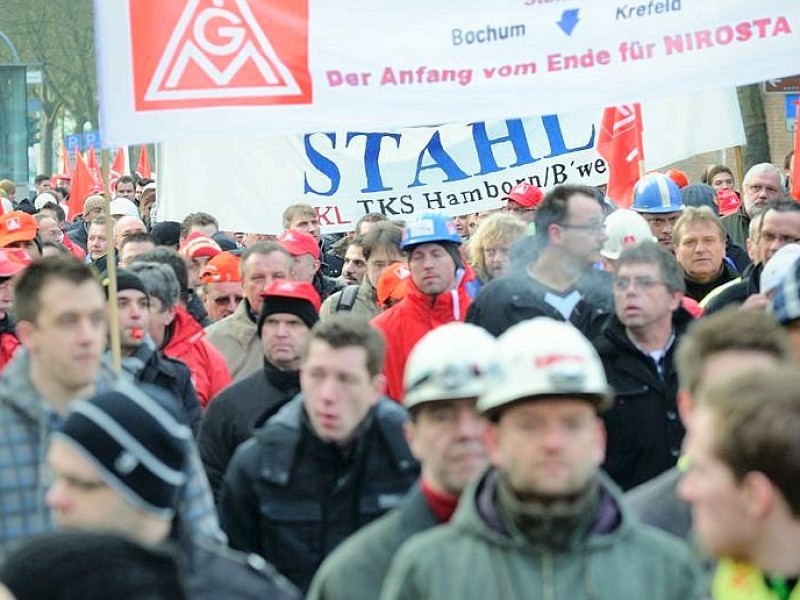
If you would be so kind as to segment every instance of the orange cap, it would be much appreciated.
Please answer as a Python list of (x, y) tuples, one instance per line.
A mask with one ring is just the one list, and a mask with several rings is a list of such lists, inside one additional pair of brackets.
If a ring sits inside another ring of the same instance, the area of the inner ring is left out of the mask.
[(679, 189), (685, 187), (689, 184), (689, 179), (686, 173), (678, 169), (670, 169), (666, 171), (665, 175), (678, 185)]
[(384, 307), (388, 299), (398, 301), (405, 297), (407, 282), (411, 274), (408, 266), (404, 263), (394, 263), (385, 269), (381, 275), (376, 286), (378, 306)]
[(209, 260), (206, 264), (201, 275), (202, 282), (206, 284), (212, 283), (241, 282), (240, 262), (240, 258), (230, 252), (225, 251), (218, 254)]
[(37, 222), (33, 216), (27, 213), (20, 211), (13, 211), (0, 216), (0, 247), (4, 247), (16, 242), (23, 241), (30, 241), (35, 238), (38, 228)]

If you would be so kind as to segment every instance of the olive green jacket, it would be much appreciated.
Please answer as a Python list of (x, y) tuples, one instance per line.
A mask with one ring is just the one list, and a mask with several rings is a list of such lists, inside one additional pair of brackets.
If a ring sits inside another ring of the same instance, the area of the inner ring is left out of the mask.
[(670, 536), (640, 523), (622, 504), (620, 491), (606, 477), (602, 477), (603, 514), (585, 535), (573, 538), (567, 551), (557, 553), (548, 549), (532, 546), (522, 534), (506, 532), (496, 515), (493, 488), (496, 477), (491, 470), (467, 490), (450, 524), (416, 535), (399, 549), (384, 583), (381, 600), (526, 600), (535, 598), (545, 600), (685, 600), (697, 597), (700, 583), (699, 574), (685, 545)]

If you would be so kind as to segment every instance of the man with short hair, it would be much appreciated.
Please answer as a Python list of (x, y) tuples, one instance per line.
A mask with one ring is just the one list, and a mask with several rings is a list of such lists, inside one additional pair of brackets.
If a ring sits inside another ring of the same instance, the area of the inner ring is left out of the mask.
[(676, 464), (685, 430), (679, 420), (676, 400), (678, 377), (673, 358), (680, 339), (692, 320), (692, 316), (681, 304), (685, 284), (682, 270), (671, 253), (655, 242), (647, 240), (623, 251), (615, 264), (613, 285), (615, 310), (600, 335), (592, 341), (603, 363), (607, 379), (615, 392), (616, 405), (602, 415), (607, 431), (607, 443), (604, 469), (624, 491), (653, 478)]
[(46, 497), (57, 528), (68, 530), (107, 531), (149, 547), (157, 547), (169, 543), (180, 565), (183, 582), (193, 598), (212, 598), (220, 600), (278, 598), (285, 600), (299, 598), (295, 589), (270, 566), (253, 556), (244, 556), (223, 547), (194, 539), (177, 528), (178, 500), (186, 482), (185, 471), (187, 447), (192, 444), (191, 431), (160, 401), (129, 383), (113, 391), (99, 394), (75, 403), (60, 430), (54, 433), (50, 441), (47, 461), (54, 478)]
[(377, 284), (381, 274), (387, 267), (394, 263), (403, 261), (404, 257), (400, 248), (402, 229), (393, 223), (384, 221), (375, 223), (364, 237), (362, 251), (365, 262), (365, 274), (358, 288), (347, 287), (331, 295), (323, 304), (320, 311), (320, 319), (324, 320), (337, 312), (348, 312), (366, 319), (371, 319), (380, 313), (380, 309), (377, 303)]
[(274, 280), (289, 279), (291, 275), (292, 257), (282, 246), (274, 242), (260, 242), (247, 248), (241, 256), (241, 273), (244, 299), (233, 314), (209, 326), (207, 330), (208, 340), (216, 346), (222, 354), (230, 372), (233, 382), (239, 381), (261, 369), (263, 364), (263, 351), (257, 333), (256, 322), (262, 306), (262, 292)]
[(482, 326), (496, 337), (516, 323), (538, 316), (544, 316), (570, 322), (591, 339), (596, 336), (613, 308), (610, 274), (592, 267), (601, 260), (600, 252), (606, 239), (603, 210), (593, 188), (577, 185), (558, 185), (548, 192), (536, 211), (536, 235), (523, 237), (518, 244), (533, 245), (537, 250), (531, 262), (516, 264), (512, 261), (511, 272), (490, 282), (481, 289), (470, 308), (466, 321)]
[(117, 275), (117, 293), (116, 298), (123, 369), (132, 375), (135, 380), (154, 385), (167, 391), (178, 400), (178, 405), (183, 412), (185, 419), (195, 434), (199, 431), (200, 422), (202, 415), (200, 404), (192, 383), (191, 374), (186, 365), (180, 361), (168, 358), (159, 351), (149, 334), (150, 306), (150, 297), (147, 289), (141, 279), (133, 272), (118, 270)]
[[(749, 368), (761, 368), (788, 363), (790, 356), (789, 344), (785, 334), (772, 317), (761, 312), (743, 311), (729, 308), (694, 322), (681, 340), (675, 356), (680, 385), (677, 396), (680, 417), (687, 431), (691, 430), (694, 406), (702, 400), (702, 388)], [(675, 467), (626, 494), (629, 507), (644, 522), (685, 540), (690, 538), (692, 524), (689, 505), (677, 497), (677, 488), (682, 471)]]
[(385, 373), (387, 381), (386, 395), (399, 402), (403, 396), (403, 374), (408, 357), (413, 347), (427, 332), (446, 323), (464, 320), (471, 301), (465, 286), (465, 271), (460, 252), (461, 239), (451, 218), (438, 214), (425, 214), (419, 220), (406, 222), (400, 247), (405, 252), (411, 276), (407, 283), (405, 297), (398, 303), (372, 319), (371, 324), (382, 333), (386, 341), (386, 354)]
[(51, 191), (51, 178), (44, 174), (40, 174), (35, 177), (34, 181), (35, 193), (37, 196), (40, 194)]
[(384, 385), (382, 370), (384, 345), (380, 334), (363, 321), (344, 313), (312, 327), (299, 369), (302, 393), (283, 407), (253, 437), (238, 448), (226, 470), (219, 509), (232, 547), (261, 554), (292, 582), (305, 591), (322, 560), (345, 538), (398, 504), (418, 474), (418, 468), (403, 437), (402, 428), (407, 416), (405, 410), (380, 395)]
[(221, 252), (208, 261), (202, 271), (200, 277), (202, 284), (202, 290), (201, 295), (207, 312), (212, 321), (217, 322), (234, 313), (243, 299), (243, 289), (241, 275), (240, 258), (229, 252)]
[(196, 232), (211, 237), (219, 231), (219, 225), (217, 220), (212, 214), (202, 212), (188, 214), (181, 223), (180, 238), (181, 242), (191, 234)]
[(115, 222), (114, 231), (114, 244), (117, 251), (119, 251), (125, 238), (134, 233), (146, 233), (147, 231), (145, 224), (139, 217), (133, 216), (122, 216)]
[(315, 240), (319, 246), (321, 254), (320, 258), (322, 274), (329, 277), (334, 278), (340, 275), (344, 260), (335, 254), (330, 236), (321, 236), (320, 220), (313, 206), (306, 204), (294, 204), (285, 209), (282, 216), (283, 230), (296, 230), (310, 234)]
[(400, 506), (351, 536), (325, 560), (313, 581), (307, 600), (373, 600), (379, 598), (382, 585), (393, 556), (405, 540), (420, 532), (449, 521), (455, 511), (459, 498), (469, 482), (486, 468), (489, 460), (483, 440), (485, 424), (475, 409), (477, 400), (495, 380), (498, 370), (495, 339), (479, 327), (455, 321), (427, 333), (413, 349), (405, 372), (406, 390), (404, 405), (410, 412), (410, 420), (406, 426), (406, 437), (413, 453), (421, 464), (421, 478), (408, 493)]
[(255, 373), (228, 387), (215, 397), (204, 416), (199, 438), (201, 454), (212, 489), (218, 498), (225, 470), (237, 447), (248, 438), (300, 391), (300, 360), (310, 329), (318, 320), (317, 314), (320, 304), (318, 295), (309, 283), (284, 280), (275, 280), (264, 290), (262, 307), (256, 327), (263, 351), (263, 367)]
[(600, 359), (587, 339), (570, 324), (546, 318), (537, 318), (513, 326), (499, 338), (496, 352), (503, 362), (500, 377), (478, 400), (478, 410), (488, 421), (484, 437), (493, 466), (466, 489), (451, 523), (422, 533), (407, 541), (400, 549), (385, 580), (381, 598), (385, 600), (419, 600), (547, 597), (569, 599), (593, 597), (599, 600), (683, 599), (693, 597), (697, 584), (697, 572), (685, 546), (663, 534), (643, 526), (629, 514), (616, 488), (600, 470), (605, 448), (604, 428), (598, 414), (611, 405), (612, 399)]
[(156, 248), (155, 242), (153, 238), (149, 233), (139, 231), (135, 231), (130, 233), (120, 240), (119, 245), (119, 264), (120, 268), (128, 268), (137, 257)]
[[(93, 219), (88, 228), (87, 237), (87, 262), (94, 266), (98, 273), (104, 273), (107, 267), (107, 254), (109, 241), (106, 227), (107, 219), (104, 215), (99, 215)], [(111, 231), (114, 231), (113, 222)]]
[(750, 168), (745, 175), (742, 184), (743, 202), (736, 212), (721, 219), (721, 223), (734, 243), (744, 248), (747, 239), (749, 221), (755, 213), (763, 209), (767, 202), (785, 197), (785, 177), (779, 168), (769, 163), (759, 163)]
[(342, 274), (342, 279), (345, 285), (360, 285), (364, 278), (366, 273), (366, 261), (363, 253), (364, 237), (357, 236), (351, 240), (345, 253)]
[(672, 179), (661, 173), (651, 173), (640, 179), (634, 187), (634, 198), (631, 209), (640, 214), (647, 221), (653, 235), (660, 245), (669, 251), (673, 252), (673, 230), (684, 209), (680, 189)]
[[(762, 292), (760, 283), (763, 271), (776, 252), (788, 244), (800, 242), (800, 203), (787, 198), (767, 202), (761, 211), (751, 218), (751, 223), (760, 217), (760, 224), (755, 243), (758, 262), (741, 281), (728, 287), (707, 304), (706, 313), (713, 313), (728, 305), (741, 305), (742, 308), (750, 310), (765, 310), (769, 303), (769, 298)], [(752, 244), (748, 239), (748, 247)]]
[[(45, 508), (44, 492), (47, 486), (47, 474), (43, 460), (47, 439), (63, 422), (64, 416), (74, 401), (98, 392), (111, 390), (120, 382), (117, 373), (102, 362), (107, 332), (106, 301), (100, 284), (87, 266), (71, 259), (54, 258), (33, 262), (20, 277), (16, 285), (15, 312), (18, 318), (17, 331), (24, 349), (17, 352), (0, 380), (0, 557), (30, 537), (50, 530), (53, 524)], [(181, 494), (181, 517), (183, 529), (190, 535), (219, 541), (221, 535), (210, 491), (195, 447), (192, 443), (185, 472), (188, 482)]]
[(690, 503), (696, 536), (701, 546), (712, 556), (719, 559), (711, 585), (714, 598), (727, 599), (797, 598), (800, 563), (797, 551), (800, 546), (800, 496), (796, 475), (800, 467), (800, 439), (796, 433), (800, 428), (800, 375), (792, 368), (768, 368), (755, 371), (741, 371), (706, 389), (702, 403), (697, 407), (687, 438), (688, 469), (678, 487), (680, 497)]
[(699, 303), (715, 288), (738, 277), (738, 273), (725, 259), (725, 231), (718, 218), (708, 207), (687, 207), (676, 224), (673, 233), (673, 246), (676, 258), (684, 272), (686, 285), (686, 295)]
[(129, 175), (123, 175), (117, 179), (114, 185), (115, 198), (124, 198), (133, 202), (137, 202), (135, 195), (135, 184), (133, 178)]

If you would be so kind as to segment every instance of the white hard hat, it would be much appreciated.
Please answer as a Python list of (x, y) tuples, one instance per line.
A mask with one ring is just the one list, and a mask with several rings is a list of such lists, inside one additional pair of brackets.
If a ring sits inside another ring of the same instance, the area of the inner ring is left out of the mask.
[(617, 260), (624, 249), (636, 245), (645, 240), (655, 240), (648, 223), (641, 215), (635, 211), (627, 209), (619, 209), (608, 215), (605, 220), (605, 231), (607, 238), (601, 251), (602, 256), (611, 260)]
[(600, 411), (610, 408), (613, 398), (601, 360), (591, 343), (571, 324), (544, 317), (539, 317), (516, 324), (498, 338), (497, 354), (501, 359), (501, 379), (478, 400), (478, 411), (491, 418), (497, 409), (527, 398), (565, 396), (586, 398)]
[(110, 202), (109, 209), (109, 214), (112, 216), (128, 216), (139, 217), (139, 211), (135, 204), (129, 199), (122, 197), (117, 197)]
[(434, 401), (465, 398), (476, 398), (483, 394), (489, 384), (494, 382), (499, 372), (496, 351), (496, 339), (484, 329), (475, 325), (459, 322), (452, 322), (436, 328), (426, 334), (414, 347), (407, 361), (404, 374), (404, 385), (405, 389), (404, 406), (409, 409), (420, 404)]
[(788, 273), (793, 272), (793, 268), (796, 261), (800, 256), (800, 244), (796, 243), (791, 243), (782, 247), (772, 255), (763, 268), (760, 278), (760, 293), (767, 294), (779, 286), (784, 278)]

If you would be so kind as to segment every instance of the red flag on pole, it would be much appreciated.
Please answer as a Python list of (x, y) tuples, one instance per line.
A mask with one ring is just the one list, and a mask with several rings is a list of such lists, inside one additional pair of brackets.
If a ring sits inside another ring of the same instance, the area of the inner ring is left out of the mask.
[(607, 195), (618, 207), (627, 208), (632, 204), (634, 185), (641, 176), (641, 166), (644, 156), (642, 141), (642, 126), (641, 107), (638, 103), (609, 107), (604, 110), (597, 144), (597, 151), (607, 162), (609, 169), (609, 179), (607, 189)]
[(791, 197), (800, 202), (800, 102), (797, 102), (797, 110), (798, 118), (795, 130), (792, 162), (791, 167), (791, 184), (790, 193)]
[(142, 145), (140, 148), (140, 152), (138, 162), (136, 169), (136, 173), (141, 177), (147, 179), (152, 179), (152, 174), (150, 165), (149, 158), (146, 146)]
[(102, 187), (98, 185), (98, 180), (95, 179), (83, 158), (80, 152), (76, 149), (75, 151), (76, 159), (69, 199), (69, 217), (72, 219), (83, 212), (83, 205), (85, 198), (93, 192), (102, 193)]
[(94, 177), (95, 181), (99, 181), (100, 179), (101, 172), (98, 160), (95, 151), (94, 146), (91, 146), (87, 152), (86, 163), (88, 168)]
[(111, 165), (109, 175), (109, 186), (113, 191), (117, 180), (125, 174), (125, 161), (124, 150), (123, 148), (119, 148)]
[(61, 162), (62, 160), (61, 170), (51, 177), (51, 186), (55, 188), (71, 180), (73, 171), (69, 154), (66, 146), (62, 146), (62, 153)]

